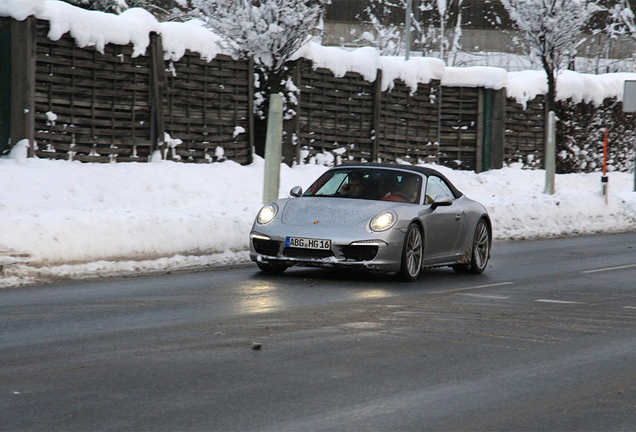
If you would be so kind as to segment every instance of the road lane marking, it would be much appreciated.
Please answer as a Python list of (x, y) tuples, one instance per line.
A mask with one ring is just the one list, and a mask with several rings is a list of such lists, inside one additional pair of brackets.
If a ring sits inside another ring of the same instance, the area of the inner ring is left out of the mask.
[(549, 299), (536, 299), (535, 302), (551, 303), (562, 304), (581, 304), (580, 302), (572, 301), (553, 300)]
[(483, 298), (498, 299), (508, 299), (511, 297), (507, 296), (486, 295), (470, 293), (462, 293), (459, 295), (467, 296)]
[(511, 285), (515, 283), (513, 282), (501, 282), (503, 283), (498, 283), (485, 285), (473, 286), (471, 287), (454, 289), (438, 291), (431, 291), (430, 294), (440, 294), (458, 292), (477, 289), (487, 288), (500, 286)]
[(616, 270), (617, 270), (636, 267), (636, 264), (633, 264), (629, 265), (615, 267), (607, 268), (592, 270), (583, 271), (582, 273), (585, 274), (600, 272)]
[(636, 309), (636, 306), (625, 306), (622, 308), (627, 309)]

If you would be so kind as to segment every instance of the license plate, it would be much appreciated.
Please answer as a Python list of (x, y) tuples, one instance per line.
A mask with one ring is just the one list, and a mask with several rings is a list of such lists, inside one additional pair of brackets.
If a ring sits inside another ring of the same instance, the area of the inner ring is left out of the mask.
[(321, 239), (300, 238), (292, 237), (286, 237), (286, 246), (291, 247), (309, 249), (327, 250), (331, 249), (331, 240)]

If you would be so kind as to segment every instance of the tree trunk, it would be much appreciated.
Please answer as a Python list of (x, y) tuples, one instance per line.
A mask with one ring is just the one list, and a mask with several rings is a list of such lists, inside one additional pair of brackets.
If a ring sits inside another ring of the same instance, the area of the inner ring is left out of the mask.
[(267, 122), (269, 103), (269, 96), (285, 90), (281, 84), (281, 83), (286, 77), (287, 73), (283, 72), (267, 77), (261, 72), (258, 72), (261, 85), (259, 90), (263, 90), (265, 99), (262, 106), (260, 108), (263, 113), (263, 118), (261, 118), (256, 114), (254, 114), (254, 129), (255, 127), (254, 141), (255, 153), (264, 158), (265, 150), (265, 144), (267, 128)]
[(557, 82), (556, 73), (556, 69), (554, 65), (550, 64), (549, 59), (544, 58), (542, 61), (547, 77), (548, 83), (548, 91), (546, 97), (546, 113), (550, 111), (554, 110), (556, 95), (556, 86)]

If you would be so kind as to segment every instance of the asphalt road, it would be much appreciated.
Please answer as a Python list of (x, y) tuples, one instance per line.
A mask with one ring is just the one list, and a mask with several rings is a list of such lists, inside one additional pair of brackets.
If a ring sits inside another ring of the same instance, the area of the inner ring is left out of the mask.
[(397, 283), (391, 278), (357, 272), (339, 272), (311, 269), (291, 269), (281, 277), (260, 274), (256, 267), (140, 278), (0, 290), (0, 430), (90, 431), (95, 430), (155, 431), (182, 430), (334, 431), (489, 430), (585, 431), (636, 430), (636, 233), (534, 241), (495, 243), (490, 267), (482, 276), (458, 275), (448, 268), (426, 271), (415, 284)]

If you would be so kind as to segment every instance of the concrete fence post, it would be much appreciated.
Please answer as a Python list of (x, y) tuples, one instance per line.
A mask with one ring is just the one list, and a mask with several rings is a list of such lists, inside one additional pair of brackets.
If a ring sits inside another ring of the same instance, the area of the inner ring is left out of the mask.
[(270, 96), (265, 149), (263, 202), (264, 204), (277, 199), (280, 183), (280, 169), (282, 153), (283, 109), (283, 100), (281, 94), (271, 94)]
[(556, 160), (556, 114), (551, 110), (548, 114), (548, 127), (545, 154), (545, 170), (546, 174), (545, 185), (545, 189), (544, 193), (551, 195), (555, 194), (555, 182)]

